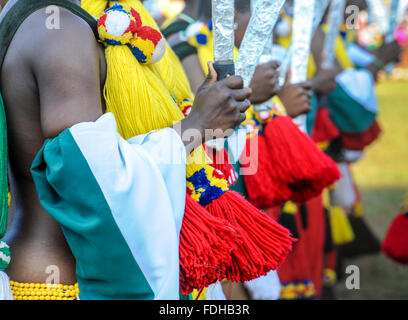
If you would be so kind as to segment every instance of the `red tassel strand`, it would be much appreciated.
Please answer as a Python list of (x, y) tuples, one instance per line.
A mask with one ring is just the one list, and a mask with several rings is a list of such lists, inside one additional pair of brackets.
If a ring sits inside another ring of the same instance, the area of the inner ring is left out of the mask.
[(288, 116), (280, 116), (275, 118), (265, 126), (265, 135), (269, 149), (271, 161), (274, 165), (274, 171), (277, 177), (292, 190), (291, 200), (298, 202), (304, 202), (320, 194), (323, 189), (331, 185), (340, 178), (340, 173), (334, 161), (322, 152), (313, 141), (312, 139), (302, 132), (298, 128)]
[(222, 196), (217, 199), (212, 201), (206, 208), (210, 213), (219, 218), (228, 220), (239, 235), (243, 243), (232, 250), (232, 266), (226, 270), (226, 279), (236, 282), (252, 280), (261, 276), (266, 275), (269, 271), (274, 270), (281, 264), (289, 252), (292, 248), (292, 244), (295, 239), (291, 238), (290, 233), (287, 229), (279, 225), (276, 221), (257, 209), (248, 202), (242, 196), (235, 192), (231, 191), (227, 191)]
[(258, 208), (266, 208), (280, 206), (291, 198), (291, 190), (277, 178), (272, 164), (265, 137), (261, 133), (255, 136), (247, 139), (246, 147), (241, 158), (241, 167), (244, 169), (257, 171), (253, 173), (244, 174), (243, 177), (250, 202)]
[(187, 193), (185, 212), (180, 237), (179, 253), (180, 255), (180, 281), (181, 293), (185, 295), (189, 294), (195, 289), (199, 290), (208, 286), (218, 280), (224, 280), (227, 269), (231, 265), (232, 261), (231, 253), (241, 242), (237, 233), (227, 220), (218, 218), (212, 215), (204, 208), (196, 202)]

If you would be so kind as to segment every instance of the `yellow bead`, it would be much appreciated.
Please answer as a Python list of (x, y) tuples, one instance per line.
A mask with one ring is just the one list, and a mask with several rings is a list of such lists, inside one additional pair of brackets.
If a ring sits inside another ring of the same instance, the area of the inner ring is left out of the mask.
[(40, 288), (40, 284), (38, 283), (36, 283), (35, 285), (35, 289), (36, 287), (37, 289)]
[(28, 288), (29, 286), (29, 284), (28, 283), (24, 283), (24, 288)]
[(13, 286), (14, 285), (14, 281), (10, 280), (10, 285)]
[(45, 296), (45, 300), (50, 300), (50, 296), (46, 295), (48, 296)]
[(63, 288), (63, 290), (68, 290), (69, 288), (69, 286), (68, 285), (64, 285)]
[(43, 296), (39, 296), (39, 300), (45, 300), (45, 297)]
[(35, 284), (34, 286), (34, 283), (30, 283), (29, 286), (30, 288), (34, 288)]
[(41, 288), (46, 288), (46, 284), (42, 283), (40, 285)]

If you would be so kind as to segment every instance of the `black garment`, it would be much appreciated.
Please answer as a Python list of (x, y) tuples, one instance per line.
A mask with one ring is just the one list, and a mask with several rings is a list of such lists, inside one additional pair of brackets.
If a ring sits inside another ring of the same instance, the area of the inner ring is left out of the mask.
[[(187, 16), (190, 21), (184, 20), (180, 14), (171, 24), (161, 31), (163, 35), (166, 39), (179, 32), (185, 31), (194, 19)], [(179, 59), (181, 61), (190, 55), (197, 54), (197, 49), (190, 45), (186, 40), (178, 43), (172, 46), (173, 51), (175, 52)]]

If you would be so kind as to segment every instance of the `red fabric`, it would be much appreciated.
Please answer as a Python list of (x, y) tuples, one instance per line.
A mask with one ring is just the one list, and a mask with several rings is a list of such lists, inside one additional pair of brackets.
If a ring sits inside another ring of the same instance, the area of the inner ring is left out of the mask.
[(385, 238), (382, 244), (382, 249), (385, 254), (392, 259), (400, 263), (408, 265), (408, 213), (404, 214), (400, 214), (392, 221), (391, 225), (388, 230)]
[(336, 248), (325, 255), (325, 264), (324, 268), (333, 269), (331, 270), (336, 270), (337, 265), (337, 261), (338, 253)]
[(330, 141), (336, 138), (340, 135), (340, 132), (330, 119), (329, 114), (329, 110), (324, 107), (320, 107), (317, 112), (314, 126), (312, 132), (312, 139), (316, 142), (323, 142)]
[(314, 284), (317, 298), (321, 295), (323, 280), (323, 273), (325, 230), (325, 212), (321, 195), (310, 200), (306, 203), (308, 211), (308, 227), (304, 235), (304, 239), (307, 243), (307, 257), (309, 260), (309, 264), (311, 271), (311, 279)]
[(373, 123), (366, 131), (356, 134), (352, 134), (341, 132), (341, 136), (343, 147), (349, 150), (362, 150), (378, 139), (378, 138), (381, 133), (381, 129), (377, 121), (375, 119)]
[(207, 154), (213, 162), (211, 165), (214, 168), (222, 172), (229, 186), (233, 185), (237, 181), (238, 177), (232, 164), (230, 163), (228, 153), (225, 148), (219, 151), (212, 148), (207, 147), (206, 144), (202, 144)]
[(325, 215), (321, 195), (310, 200), (306, 203), (308, 214), (308, 218), (307, 228), (304, 230), (301, 220), (300, 212), (296, 212), (296, 218), (299, 235), (299, 239), (294, 246), (293, 250), (289, 254), (287, 258), (277, 271), (281, 282), (295, 282), (307, 280), (311, 280), (315, 287), (317, 298), (321, 295), (323, 276), (324, 242), (325, 238)]

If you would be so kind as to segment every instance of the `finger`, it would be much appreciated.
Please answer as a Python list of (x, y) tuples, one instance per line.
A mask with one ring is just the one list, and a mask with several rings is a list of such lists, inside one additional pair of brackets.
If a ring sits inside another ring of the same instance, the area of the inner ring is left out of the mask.
[(303, 89), (308, 90), (308, 91), (312, 89), (312, 85), (310, 81), (307, 81), (300, 84), (300, 85)]
[(302, 91), (303, 89), (303, 94), (306, 98), (310, 100), (312, 98), (312, 94), (313, 95), (311, 90), (308, 90), (303, 88)]
[(239, 120), (237, 124), (236, 123), (236, 127), (237, 127), (243, 122), (246, 120), (246, 114), (244, 113), (240, 113)]
[(274, 61), (270, 61), (264, 64), (267, 67), (271, 69), (278, 69), (280, 66), (281, 65), (279, 61), (273, 60)]
[(213, 62), (210, 61), (207, 63), (209, 72), (201, 87), (202, 88), (206, 88), (212, 85), (216, 82), (217, 82), (217, 78), (218, 76), (216, 71), (213, 65)]
[(225, 84), (228, 88), (233, 89), (243, 89), (244, 85), (244, 83), (242, 77), (238, 76), (230, 76), (230, 77), (223, 79), (221, 82)]
[(242, 88), (244, 89), (232, 90), (232, 97), (236, 100), (238, 101), (242, 101), (249, 98), (250, 97), (252, 93), (252, 89), (250, 88)]
[(244, 113), (248, 110), (251, 105), (251, 102), (247, 99), (245, 99), (245, 100), (241, 102), (237, 102), (237, 109), (241, 112), (239, 113)]

